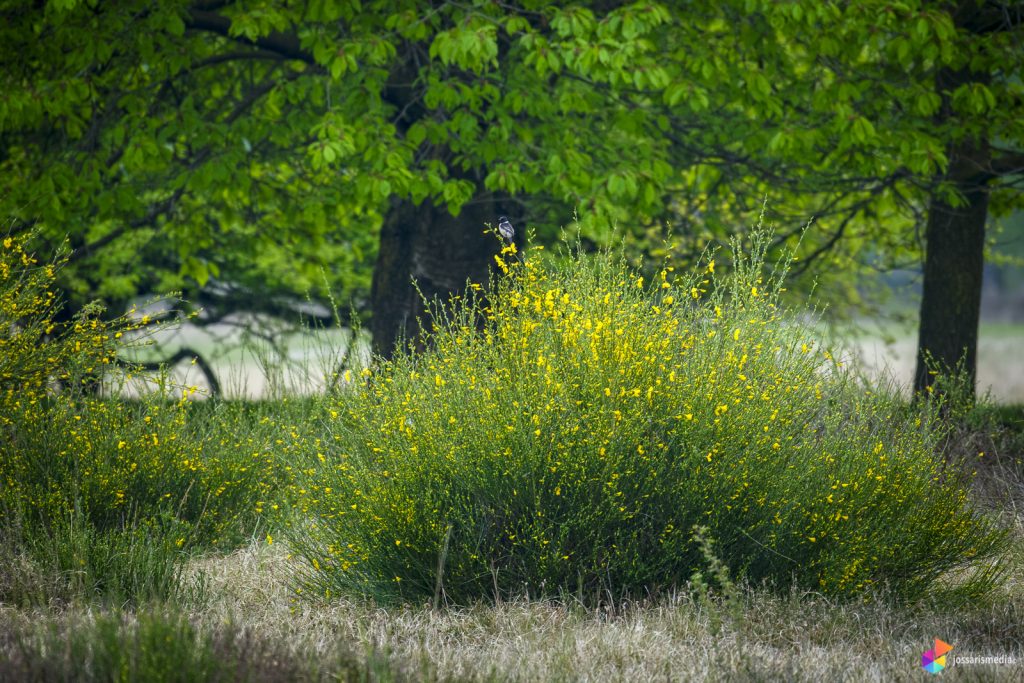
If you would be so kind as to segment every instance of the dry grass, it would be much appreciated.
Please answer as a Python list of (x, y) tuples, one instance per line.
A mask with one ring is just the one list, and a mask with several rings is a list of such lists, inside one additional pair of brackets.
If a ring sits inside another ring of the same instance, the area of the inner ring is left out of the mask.
[[(395, 671), (414, 679), (545, 681), (737, 680), (876, 681), (919, 680), (921, 654), (937, 636), (953, 644), (958, 655), (1014, 655), (1017, 666), (965, 666), (947, 672), (962, 680), (1019, 681), (1024, 677), (1024, 583), (1014, 577), (985, 605), (954, 605), (938, 601), (914, 607), (895, 607), (883, 601), (845, 605), (810, 593), (779, 597), (762, 590), (744, 590), (740, 620), (730, 620), (726, 606), (681, 595), (642, 605), (632, 603), (588, 611), (575, 602), (523, 602), (434, 611), (425, 605), (386, 609), (358, 601), (335, 600), (327, 604), (298, 599), (288, 584), (289, 560), (281, 544), (255, 546), (226, 557), (210, 558), (195, 565), (208, 582), (210, 600), (192, 616), (212, 628), (231, 622), (273, 641), (287, 644), (296, 657), (330, 658), (339, 645), (368, 653), (385, 653)], [(1018, 552), (1012, 564), (1024, 568), (1024, 553)]]

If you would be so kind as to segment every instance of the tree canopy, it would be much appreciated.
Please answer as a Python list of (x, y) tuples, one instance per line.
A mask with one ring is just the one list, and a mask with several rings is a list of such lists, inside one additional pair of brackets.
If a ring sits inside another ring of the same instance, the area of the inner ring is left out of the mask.
[[(1024, 141), (1021, 3), (972, 0), (944, 3), (897, 1), (661, 3), (426, 2), (229, 2), (206, 0), (100, 2), (57, 0), (45, 3), (3, 2), (0, 32), (0, 206), (5, 214), (41, 229), (54, 243), (69, 236), (73, 263), (66, 287), (84, 299), (98, 294), (122, 302), (138, 292), (184, 289), (201, 301), (248, 293), (253, 306), (303, 294), (326, 281), (370, 308), (377, 349), (387, 352), (423, 312), (411, 276), (427, 296), (446, 294), (485, 276), (498, 242), (482, 232), (501, 212), (549, 240), (575, 209), (583, 218), (583, 238), (604, 245), (626, 235), (639, 250), (657, 252), (668, 238), (687, 250), (741, 230), (768, 195), (782, 241), (815, 218), (804, 239), (803, 263), (794, 268), (854, 293), (858, 271), (920, 259), (923, 237), (945, 246), (936, 216), (968, 216), (946, 231), (954, 242), (969, 233), (970, 249), (937, 249), (952, 257), (932, 266), (974, 272), (987, 216), (1020, 208)], [(981, 273), (931, 297), (964, 299), (949, 308), (968, 329)], [(969, 333), (947, 341), (937, 355), (948, 364), (971, 342)]]

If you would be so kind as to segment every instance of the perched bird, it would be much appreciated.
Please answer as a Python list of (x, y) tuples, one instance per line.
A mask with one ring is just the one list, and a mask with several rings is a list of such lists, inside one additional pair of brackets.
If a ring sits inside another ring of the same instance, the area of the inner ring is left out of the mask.
[(509, 244), (514, 243), (515, 232), (513, 227), (506, 216), (503, 215), (498, 218), (498, 224), (497, 228), (500, 235), (505, 242)]

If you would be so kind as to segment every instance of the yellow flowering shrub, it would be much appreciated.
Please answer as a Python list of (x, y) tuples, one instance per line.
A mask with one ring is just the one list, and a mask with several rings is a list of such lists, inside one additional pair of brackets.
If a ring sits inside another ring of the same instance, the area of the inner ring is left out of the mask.
[(271, 436), (236, 431), (225, 411), (207, 410), (207, 420), (192, 419), (194, 388), (178, 387), (176, 399), (155, 392), (131, 401), (117, 397), (118, 386), (138, 370), (117, 358), (127, 339), (146, 333), (148, 318), (136, 315), (104, 320), (100, 307), (91, 307), (61, 322), (61, 305), (53, 284), (61, 262), (41, 263), (25, 249), (25, 237), (5, 237), (0, 245), (0, 516), (13, 526), (5, 528), (8, 543), (15, 525), (25, 534), (52, 535), (57, 527), (86, 525), (95, 530), (117, 532), (137, 527), (168, 534), (176, 550), (199, 544), (237, 542), (261, 519), (257, 504), (278, 489)]
[[(732, 573), (754, 581), (850, 596), (883, 585), (903, 596), (918, 595), (950, 570), (973, 566), (999, 552), (1004, 536), (989, 519), (970, 507), (960, 474), (943, 466), (934, 421), (859, 385), (819, 342), (813, 324), (780, 306), (782, 272), (765, 268), (763, 243), (747, 256), (736, 252), (729, 272), (709, 261), (682, 275), (667, 268), (647, 279), (610, 256), (577, 257), (567, 265), (552, 265), (533, 253), (525, 260), (503, 255), (495, 294), (487, 301), (473, 291), (437, 317), (427, 351), (399, 355), (358, 379), (354, 390), (340, 398), (327, 427), (329, 435), (305, 468), (297, 503), (306, 520), (293, 539), (308, 568), (301, 579), (307, 587), (328, 595), (352, 590), (384, 598), (466, 601), (526, 594), (635, 595), (681, 586), (704, 563), (692, 529), (705, 527)], [(983, 589), (992, 576), (981, 574), (974, 587)]]

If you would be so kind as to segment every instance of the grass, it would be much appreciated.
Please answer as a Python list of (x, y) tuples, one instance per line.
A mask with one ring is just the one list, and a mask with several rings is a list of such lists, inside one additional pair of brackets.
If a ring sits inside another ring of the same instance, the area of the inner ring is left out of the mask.
[[(574, 601), (518, 601), (433, 611), (428, 604), (383, 608), (368, 601), (345, 598), (324, 603), (296, 600), (287, 548), (261, 542), (227, 555), (195, 559), (189, 570), (206, 576), (209, 598), (200, 608), (171, 610), (169, 628), (176, 647), (192, 643), (200, 633), (222, 650), (227, 639), (239, 650), (255, 653), (252, 680), (281, 680), (274, 672), (282, 670), (314, 680), (400, 680), (481, 681), (796, 680), (895, 681), (920, 679), (919, 656), (937, 636), (954, 645), (960, 655), (1012, 655), (1024, 661), (1024, 598), (1019, 580), (1012, 580), (984, 604), (951, 604), (927, 600), (912, 606), (894, 605), (884, 600), (848, 603), (797, 590), (783, 595), (744, 586), (740, 593), (740, 619), (731, 621), (724, 606), (683, 592), (651, 602), (607, 604), (595, 610)], [(94, 636), (81, 628), (97, 619), (132, 621), (132, 615), (78, 611), (58, 616), (25, 611), (0, 615), (0, 623), (10, 624), (0, 642), (24, 644), (28, 634), (65, 633), (71, 628), (102, 643), (114, 638), (122, 647), (146, 649), (146, 640), (99, 628)], [(964, 666), (954, 673), (958, 680), (1015, 681), (1021, 677), (1018, 666)], [(142, 618), (162, 618), (166, 607), (155, 607)], [(279, 668), (260, 666), (269, 657)], [(1024, 567), (1018, 554), (1014, 567)]]
[[(954, 506), (1006, 535), (982, 567), (1000, 563), (1003, 579), (967, 591), (973, 562), (954, 561), (911, 592), (896, 582), (874, 581), (854, 591), (830, 591), (816, 581), (830, 565), (818, 564), (807, 580), (751, 571), (764, 548), (741, 545), (712, 514), (680, 543), (683, 572), (651, 591), (580, 591), (568, 572), (547, 591), (502, 590), (437, 598), (436, 583), (398, 597), (349, 590), (325, 596), (310, 589), (309, 529), (328, 518), (311, 504), (311, 485), (326, 486), (325, 462), (353, 449), (360, 418), (385, 419), (395, 405), (359, 410), (358, 371), (334, 394), (246, 401), (167, 399), (154, 394), (127, 401), (91, 390), (119, 332), (138, 324), (136, 320), (107, 321), (95, 313), (46, 332), (56, 302), (45, 294), (50, 270), (5, 243), (6, 272), (18, 277), (0, 283), (0, 313), (4, 318), (0, 368), (0, 679), (21, 680), (767, 680), (909, 680), (921, 676), (920, 655), (938, 637), (954, 645), (954, 655), (1007, 655), (1024, 660), (1024, 410), (982, 405), (931, 434), (926, 415), (897, 402), (833, 404), (874, 408), (893, 431), (885, 444), (907, 448), (906, 465), (929, 468), (937, 451), (964, 473), (963, 486), (945, 489)], [(634, 413), (626, 390), (613, 407), (627, 423), (613, 431), (590, 430), (597, 443), (617, 433), (636, 460), (636, 438), (672, 435), (648, 419), (693, 398), (681, 387)], [(712, 368), (727, 368), (745, 334), (731, 334), (759, 311), (749, 299), (739, 318), (709, 290), (709, 305), (723, 307), (724, 343), (693, 354)], [(565, 505), (572, 479), (551, 479), (544, 508), (564, 528), (596, 528), (585, 504)], [(738, 438), (768, 417), (732, 402), (725, 412), (711, 395), (707, 419), (721, 438)], [(432, 439), (415, 439), (424, 460), (444, 442), (449, 416), (467, 420), (474, 414), (464, 399), (461, 412), (417, 412), (411, 423)], [(435, 356), (420, 357), (429, 387), (406, 384), (401, 389), (433, 396), (439, 377), (452, 387), (470, 366)], [(1015, 666), (965, 666), (946, 673), (965, 680), (1020, 680), (1022, 663)], [(848, 396), (822, 379), (842, 374), (821, 355), (803, 395)], [(516, 457), (530, 457), (534, 429), (572, 428), (564, 414), (515, 437)], [(401, 379), (402, 362), (370, 373), (379, 386)], [(628, 278), (629, 311), (639, 311), (649, 292)], [(850, 429), (846, 438), (832, 439), (856, 465), (858, 432)], [(690, 285), (656, 283), (663, 312), (666, 295), (693, 294)], [(645, 310), (632, 322), (665, 324), (667, 315)], [(598, 400), (605, 400), (609, 377), (595, 377)], [(565, 294), (583, 305), (585, 291), (552, 294), (553, 305)], [(678, 443), (700, 443), (703, 432), (692, 429)], [(432, 553), (424, 573), (433, 580), (439, 554)], [(498, 442), (477, 432), (467, 447)], [(381, 484), (371, 471), (359, 474), (367, 488)], [(639, 365), (630, 380), (658, 379)], [(530, 354), (539, 382), (551, 376)], [(549, 346), (544, 358), (572, 367)], [(794, 418), (788, 433), (799, 435), (806, 423)], [(881, 546), (900, 539), (870, 532)], [(645, 328), (621, 325), (627, 340)], [(501, 368), (501, 355), (486, 356), (490, 369)], [(816, 562), (809, 543), (802, 544), (808, 566)], [(616, 371), (616, 365), (593, 364), (593, 372)], [(724, 382), (718, 386), (726, 398), (737, 385)], [(737, 420), (735, 432), (722, 432), (727, 419)], [(812, 517), (795, 516), (796, 532)], [(525, 401), (525, 389), (506, 400)], [(673, 371), (709, 370), (699, 364)], [(655, 484), (671, 481), (660, 469)]]
[(384, 658), (371, 656), (365, 658), (338, 645), (329, 652), (295, 651), (284, 642), (267, 640), (249, 628), (230, 622), (207, 625), (178, 611), (157, 606), (153, 610), (135, 613), (118, 612), (76, 613), (29, 624), (21, 614), (0, 627), (0, 642), (7, 645), (2, 673), (11, 680), (142, 681), (259, 681), (330, 680), (404, 680)]
[[(655, 601), (587, 607), (575, 601), (519, 601), (438, 611), (416, 605), (386, 610), (360, 601), (342, 600), (323, 605), (296, 603), (287, 582), (265, 582), (267, 572), (285, 576), (287, 559), (271, 547), (244, 550), (230, 563), (219, 565), (211, 581), (234, 586), (229, 604), (239, 607), (284, 641), (329, 645), (337, 635), (388, 651), (396, 666), (415, 676), (430, 670), (441, 680), (725, 680), (902, 680), (918, 674), (921, 653), (934, 637), (942, 637), (965, 653), (1013, 654), (1020, 660), (1024, 655), (1024, 608), (1020, 584), (1009, 584), (987, 605), (971, 606), (924, 602), (912, 607), (894, 606), (883, 601), (841, 603), (813, 593), (795, 591), (784, 595), (746, 587), (740, 594), (740, 617), (736, 622), (713, 612), (726, 608), (715, 601), (705, 603), (685, 592)], [(978, 668), (975, 680), (1017, 680), (1020, 669)], [(215, 619), (223, 617), (223, 607), (210, 606)], [(726, 627), (715, 630), (716, 618), (721, 618)], [(248, 587), (257, 585), (263, 588), (249, 595)]]

